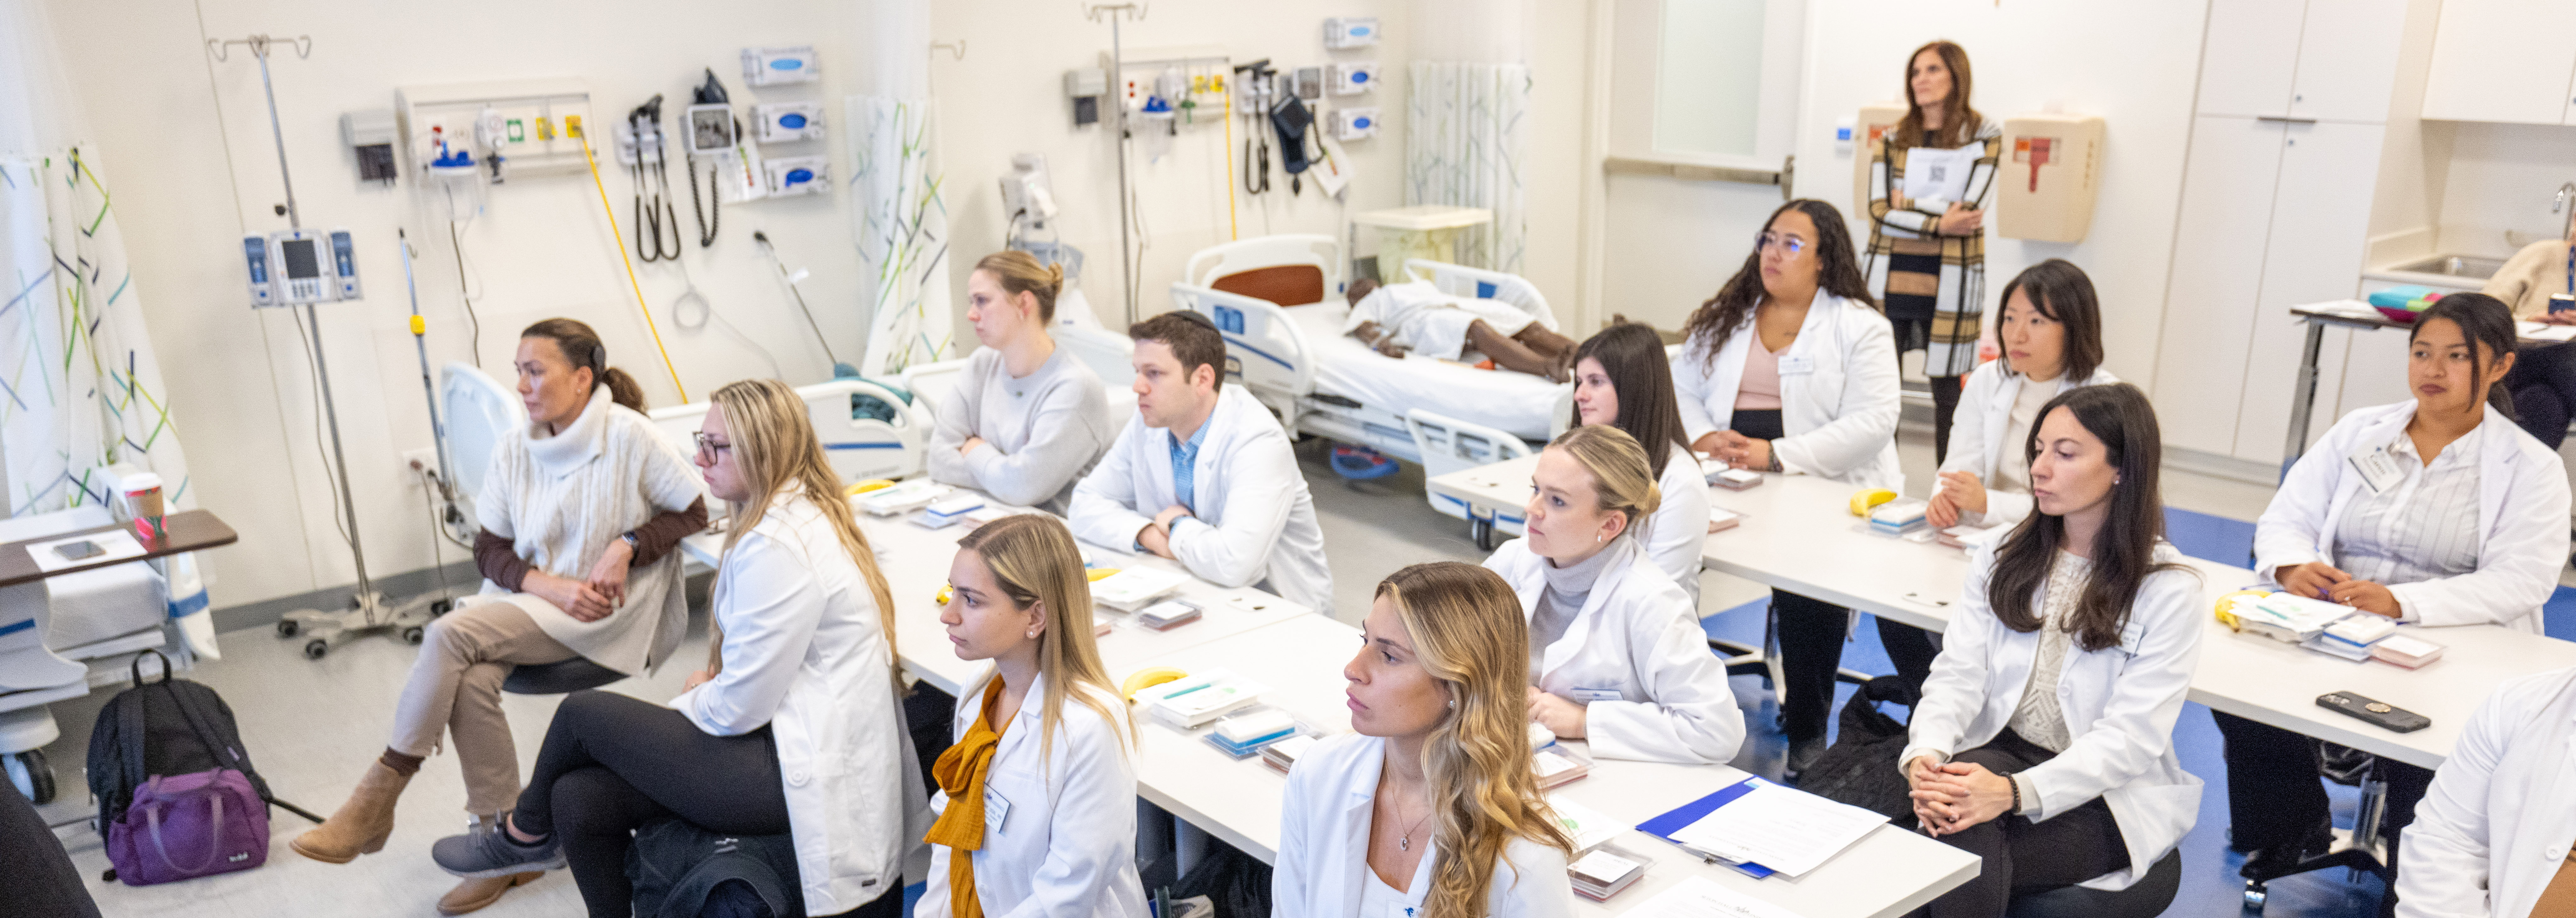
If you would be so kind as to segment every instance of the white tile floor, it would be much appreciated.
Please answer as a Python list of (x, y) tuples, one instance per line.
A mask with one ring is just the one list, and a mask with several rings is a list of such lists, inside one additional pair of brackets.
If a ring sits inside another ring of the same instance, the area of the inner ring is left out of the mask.
[[(373, 637), (345, 645), (318, 662), (304, 660), (293, 643), (262, 629), (224, 635), (225, 658), (188, 674), (221, 692), (233, 708), (256, 763), (280, 796), (327, 815), (385, 741), (392, 707), (416, 650), (391, 640)], [(461, 829), (463, 788), (452, 760), (442, 755), (426, 763), (401, 802), (395, 834), (384, 852), (343, 865), (326, 865), (295, 855), (284, 842), (309, 827), (301, 818), (278, 812), (269, 863), (255, 870), (192, 882), (138, 888), (97, 881), (107, 864), (99, 839), (82, 826), (59, 830), (105, 914), (112, 916), (433, 915), (432, 902), (454, 884), (426, 858), (430, 841)], [(1462, 522), (1434, 512), (1423, 499), (1418, 468), (1373, 482), (1345, 482), (1310, 448), (1303, 463), (1331, 549), (1337, 616), (1350, 621), (1363, 614), (1376, 581), (1402, 565), (1429, 560), (1481, 560)], [(2166, 500), (2177, 507), (2250, 520), (2270, 496), (2271, 489), (2189, 474), (2166, 477)], [(497, 917), (580, 915), (581, 905), (569, 876), (559, 872), (512, 892), (484, 914)], [(106, 692), (64, 710), (66, 738), (50, 749), (69, 798), (86, 798), (78, 788), (89, 717)], [(513, 696), (507, 700), (523, 763), (531, 762), (557, 699)], [(1927, 490), (1932, 466), (1928, 432), (1908, 431), (1899, 441), (1912, 491)], [(1761, 594), (1763, 588), (1735, 578), (1708, 574), (1702, 608), (1724, 610)], [(614, 689), (656, 702), (676, 694), (686, 666), (672, 666), (655, 677), (629, 680)], [(704, 652), (702, 618), (676, 660), (697, 660)], [(50, 819), (72, 819), (87, 808), (81, 801), (45, 807)]]

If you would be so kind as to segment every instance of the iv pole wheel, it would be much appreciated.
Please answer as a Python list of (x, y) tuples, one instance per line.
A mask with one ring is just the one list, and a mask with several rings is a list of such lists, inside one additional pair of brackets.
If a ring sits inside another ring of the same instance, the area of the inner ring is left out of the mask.
[(422, 644), (425, 637), (424, 627), (418, 626), (412, 626), (403, 629), (400, 634), (401, 639), (407, 644), (416, 646)]
[(299, 623), (293, 619), (280, 619), (276, 624), (276, 630), (279, 637), (284, 638), (291, 638), (297, 635), (300, 629)]
[(323, 658), (328, 653), (329, 643), (325, 640), (317, 638), (306, 643), (303, 648), (303, 653), (306, 658), (316, 660)]

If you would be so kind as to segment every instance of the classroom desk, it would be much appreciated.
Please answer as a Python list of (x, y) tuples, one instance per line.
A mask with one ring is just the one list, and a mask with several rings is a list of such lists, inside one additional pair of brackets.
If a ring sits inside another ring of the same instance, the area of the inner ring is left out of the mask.
[[(1878, 918), (1903, 914), (1977, 875), (1977, 858), (1936, 840), (1884, 825), (1803, 878), (1757, 880), (1724, 866), (1706, 865), (1664, 841), (1630, 830), (1611, 843), (1654, 859), (1645, 877), (1606, 904), (1577, 899), (1583, 914), (1610, 915), (1625, 911), (1689, 876), (1703, 876), (1746, 894), (1779, 904), (1806, 918)], [(1275, 863), (1285, 777), (1254, 758), (1235, 761), (1198, 737), (1148, 720), (1140, 721), (1139, 796), (1267, 863)], [(1221, 666), (1269, 687), (1263, 700), (1330, 734), (1349, 731), (1341, 669), (1361, 646), (1359, 630), (1321, 615), (1300, 616), (1146, 661), (1194, 672)], [(1745, 773), (1724, 765), (1693, 766), (1601, 760), (1588, 776), (1549, 792), (1551, 797), (1579, 803), (1632, 826), (1745, 778)], [(1120, 681), (1137, 667), (1110, 667)]]
[[(898, 517), (875, 517), (862, 512), (857, 516), (895, 599), (896, 651), (907, 674), (951, 694), (959, 694), (990, 665), (986, 662), (960, 660), (947, 637), (934, 596), (946, 582), (958, 540), (972, 528), (963, 522), (938, 530), (925, 529)], [(1135, 625), (1128, 616), (1103, 609), (1095, 613), (1112, 620), (1113, 631), (1096, 642), (1105, 664), (1116, 672), (1138, 661), (1230, 636), (1307, 612), (1306, 608), (1257, 589), (1219, 587), (1190, 576), (1177, 594), (1203, 607), (1201, 619), (1162, 633)], [(1086, 544), (1082, 548), (1101, 565), (1154, 567), (1187, 575), (1177, 562), (1151, 555), (1132, 555)], [(692, 560), (713, 568), (725, 537), (719, 533), (703, 533), (683, 539), (682, 548)]]
[[(2490, 625), (2424, 629), (2423, 637), (2448, 646), (2444, 659), (2415, 672), (2377, 662), (2356, 664), (2260, 637), (2232, 632), (2212, 617), (2205, 620), (2200, 664), (2192, 679), (2190, 699), (2208, 707), (2421, 767), (2436, 768), (2446, 759), (2474, 708), (2507, 679), (2576, 664), (2576, 644)], [(1806, 475), (1768, 475), (1762, 485), (1745, 491), (1711, 488), (1711, 505), (1747, 515), (1739, 526), (1707, 537), (1702, 566), (1932, 631), (1945, 630), (1966, 572), (1966, 555), (1960, 550), (1877, 535), (1843, 509), (1854, 487)], [(2317, 707), (2313, 699), (2329, 691), (2351, 691), (2422, 714), (2433, 722), (2425, 729), (2402, 735)], [(1428, 486), (1472, 502), (1500, 498), (1507, 482), (1527, 482), (1529, 458), (1433, 477)], [(2254, 584), (2255, 575), (2243, 568), (2189, 558), (2214, 606), (2217, 595)]]

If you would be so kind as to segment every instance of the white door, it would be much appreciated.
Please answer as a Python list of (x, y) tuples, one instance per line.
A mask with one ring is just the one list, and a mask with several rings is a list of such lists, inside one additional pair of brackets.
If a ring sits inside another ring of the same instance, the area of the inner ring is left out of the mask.
[(2309, 0), (2305, 23), (2301, 31), (2295, 81), (2287, 111), (2292, 117), (2382, 124), (2387, 121), (2408, 3), (2404, 0)]
[(2261, 284), (2253, 318), (2234, 448), (2237, 457), (2276, 464), (2284, 457), (2291, 403), (2306, 328), (2287, 313), (2292, 306), (2355, 296), (2359, 284), (2370, 214), (2370, 189), (2376, 180), (2384, 126), (2327, 122), (2289, 125), (2283, 143)]
[(2576, 74), (2576, 4), (2566, 0), (2444, 0), (2427, 79), (2423, 117), (2430, 119), (2552, 124), (2570, 123), (2571, 110), (2576, 110), (2576, 92), (2569, 89), (2571, 74)]
[(2260, 291), (2285, 133), (2282, 124), (2243, 117), (2203, 117), (2197, 119), (2188, 156), (2153, 394), (2166, 444), (2221, 456), (2233, 454), (2254, 306)]
[(2196, 111), (2199, 115), (2276, 116), (2288, 113), (2298, 61), (2297, 49), (2309, 0), (2231, 0), (2210, 5), (2201, 70), (2202, 77)]

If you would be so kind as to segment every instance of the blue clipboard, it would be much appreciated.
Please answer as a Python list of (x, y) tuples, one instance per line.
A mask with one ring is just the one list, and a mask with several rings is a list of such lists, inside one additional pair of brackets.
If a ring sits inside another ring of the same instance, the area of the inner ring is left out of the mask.
[[(1636, 826), (1638, 830), (1663, 839), (1692, 853), (1707, 855), (1672, 838), (1673, 834), (1703, 818), (1716, 809), (1749, 793), (1757, 787), (1768, 783), (1758, 776), (1753, 776), (1648, 820)], [(1721, 858), (1721, 862), (1758, 879), (1772, 876), (1776, 871), (1751, 862), (1728, 861)]]

